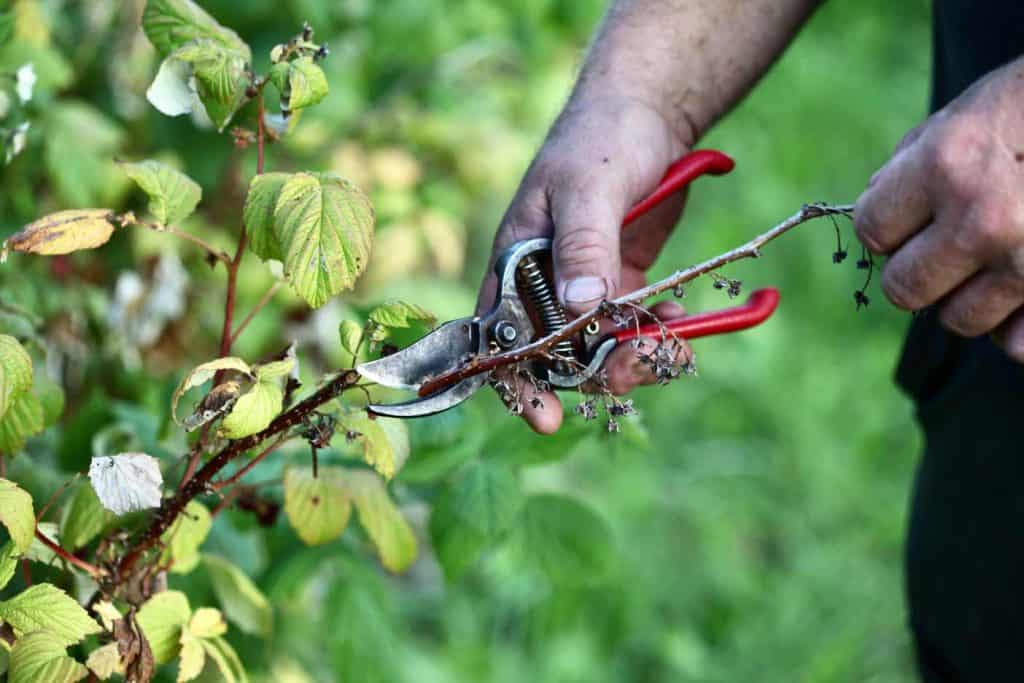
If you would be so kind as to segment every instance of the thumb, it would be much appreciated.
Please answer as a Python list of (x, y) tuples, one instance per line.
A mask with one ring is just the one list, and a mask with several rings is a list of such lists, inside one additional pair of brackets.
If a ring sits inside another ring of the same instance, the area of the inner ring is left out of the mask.
[(620, 245), (620, 225), (623, 214), (623, 202), (618, 202), (611, 198), (622, 193), (621, 188), (613, 189), (591, 185), (581, 185), (552, 192), (550, 209), (554, 225), (553, 258), (556, 290), (563, 305), (573, 314), (579, 315), (591, 309), (604, 299), (615, 295), (619, 285), (621, 264)]

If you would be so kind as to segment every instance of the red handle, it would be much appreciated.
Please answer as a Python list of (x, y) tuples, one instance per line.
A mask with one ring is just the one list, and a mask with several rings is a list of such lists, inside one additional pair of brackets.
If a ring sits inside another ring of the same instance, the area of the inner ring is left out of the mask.
[(636, 204), (626, 215), (622, 224), (623, 228), (701, 176), (706, 174), (721, 175), (729, 173), (735, 166), (733, 159), (721, 152), (713, 150), (699, 150), (686, 155), (671, 165), (655, 190), (647, 197)]
[[(672, 333), (684, 339), (692, 339), (737, 331), (754, 327), (769, 318), (776, 309), (780, 299), (779, 291), (773, 287), (754, 291), (746, 303), (740, 306), (724, 310), (708, 312), (662, 321), (665, 328)], [(612, 334), (620, 344), (638, 337), (659, 338), (663, 330), (656, 322), (636, 328), (618, 330)]]

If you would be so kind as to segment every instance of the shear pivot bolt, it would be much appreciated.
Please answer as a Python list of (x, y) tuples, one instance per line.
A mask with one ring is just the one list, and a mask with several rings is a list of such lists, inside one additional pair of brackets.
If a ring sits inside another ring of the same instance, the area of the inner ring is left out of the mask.
[(507, 348), (513, 345), (518, 338), (518, 332), (515, 326), (510, 322), (502, 320), (497, 323), (494, 328), (494, 335), (497, 341), (502, 347)]

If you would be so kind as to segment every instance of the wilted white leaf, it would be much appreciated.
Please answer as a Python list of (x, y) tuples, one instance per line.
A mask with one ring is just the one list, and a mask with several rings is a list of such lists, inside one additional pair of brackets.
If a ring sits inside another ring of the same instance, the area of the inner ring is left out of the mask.
[(33, 91), (37, 78), (33, 65), (31, 63), (27, 63), (16, 70), (16, 84), (15, 89), (18, 96), (22, 103), (28, 102), (32, 99)]
[(8, 163), (24, 149), (27, 139), (27, 133), (31, 124), (26, 121), (15, 127), (9, 134), (5, 157), (5, 162)]
[(163, 61), (153, 82), (146, 92), (146, 98), (157, 110), (166, 115), (172, 117), (190, 113), (201, 106), (192, 73), (192, 66), (180, 60), (168, 58)]
[(105, 508), (119, 515), (133, 511), (160, 507), (163, 481), (158, 461), (151, 456), (143, 453), (124, 453), (119, 455), (94, 457), (91, 462), (89, 472), (90, 481), (97, 496)]

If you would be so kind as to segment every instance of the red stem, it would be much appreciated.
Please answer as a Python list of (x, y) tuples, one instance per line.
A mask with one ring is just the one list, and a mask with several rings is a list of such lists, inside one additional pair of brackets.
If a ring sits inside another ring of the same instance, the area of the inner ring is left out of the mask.
[(43, 544), (64, 560), (88, 573), (94, 578), (101, 576), (102, 572), (99, 568), (75, 556), (55, 543), (36, 528), (35, 533), (35, 537)]
[(213, 483), (211, 487), (215, 490), (220, 490), (227, 486), (237, 482), (250, 471), (260, 462), (273, 452), (284, 442), (283, 438), (277, 440), (252, 459), (252, 460), (230, 477), (224, 480)]

